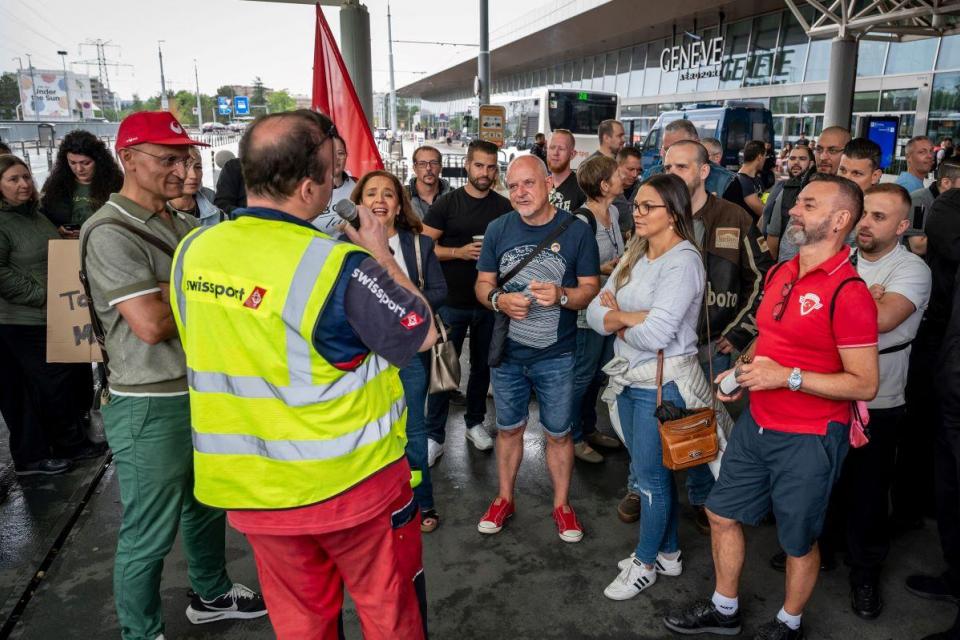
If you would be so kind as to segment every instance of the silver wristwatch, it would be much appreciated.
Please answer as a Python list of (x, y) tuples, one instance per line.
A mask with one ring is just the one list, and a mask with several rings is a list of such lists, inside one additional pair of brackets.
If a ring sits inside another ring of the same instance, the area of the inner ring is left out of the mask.
[(559, 299), (559, 302), (560, 306), (565, 306), (568, 302), (569, 300), (565, 290), (563, 287), (560, 287), (561, 295)]
[(787, 381), (788, 389), (792, 391), (796, 391), (800, 390), (802, 383), (802, 374), (800, 368), (793, 368), (791, 373), (789, 376)]

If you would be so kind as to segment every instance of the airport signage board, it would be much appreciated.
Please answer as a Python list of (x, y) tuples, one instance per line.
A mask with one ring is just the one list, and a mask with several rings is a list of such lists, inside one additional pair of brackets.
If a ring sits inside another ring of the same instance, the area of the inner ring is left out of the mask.
[(233, 100), (234, 112), (236, 116), (249, 115), (250, 111), (249, 106), (249, 98), (245, 96), (236, 96)]
[(499, 147), (502, 147), (504, 143), (504, 129), (506, 121), (506, 108), (501, 105), (481, 105), (479, 108), (479, 138), (493, 143)]
[(217, 99), (218, 115), (222, 115), (227, 116), (231, 114), (231, 99), (226, 96), (218, 96)]
[(664, 72), (680, 71), (679, 81), (702, 78), (718, 77), (724, 48), (724, 40), (721, 36), (709, 39), (702, 39), (671, 47), (665, 47), (660, 53), (660, 68)]

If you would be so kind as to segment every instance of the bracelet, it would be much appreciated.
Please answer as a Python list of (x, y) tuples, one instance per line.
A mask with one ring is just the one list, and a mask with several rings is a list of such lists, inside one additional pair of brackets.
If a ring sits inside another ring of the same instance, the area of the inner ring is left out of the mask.
[(456, 248), (452, 247), (450, 247), (450, 252), (449, 257), (456, 259)]
[(499, 290), (494, 290), (490, 298), (491, 305), (494, 311), (499, 313), (500, 311), (497, 301), (502, 292)]

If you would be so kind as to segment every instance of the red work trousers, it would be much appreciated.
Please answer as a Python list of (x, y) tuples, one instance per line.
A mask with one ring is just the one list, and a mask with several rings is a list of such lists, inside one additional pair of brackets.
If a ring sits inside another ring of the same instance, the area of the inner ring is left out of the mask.
[(375, 518), (352, 528), (323, 534), (286, 536), (246, 534), (255, 554), (260, 583), (273, 628), (280, 640), (334, 640), (338, 639), (344, 585), (355, 603), (365, 640), (423, 640), (426, 632), (424, 617), (426, 613), (419, 512), (412, 500), (412, 493), (408, 487), (401, 497)]

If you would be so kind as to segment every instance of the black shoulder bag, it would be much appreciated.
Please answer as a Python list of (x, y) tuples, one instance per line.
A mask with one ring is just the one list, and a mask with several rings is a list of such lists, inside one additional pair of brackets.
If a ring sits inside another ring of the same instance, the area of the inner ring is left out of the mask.
[[(532, 251), (503, 276), (498, 276), (497, 288), (502, 289), (510, 281), (541, 252), (550, 245), (561, 235), (566, 231), (576, 218), (568, 214), (567, 218)], [(504, 313), (495, 313), (495, 320), (488, 358), (488, 366), (497, 367), (501, 364), (505, 350), (509, 327), (510, 318)]]

